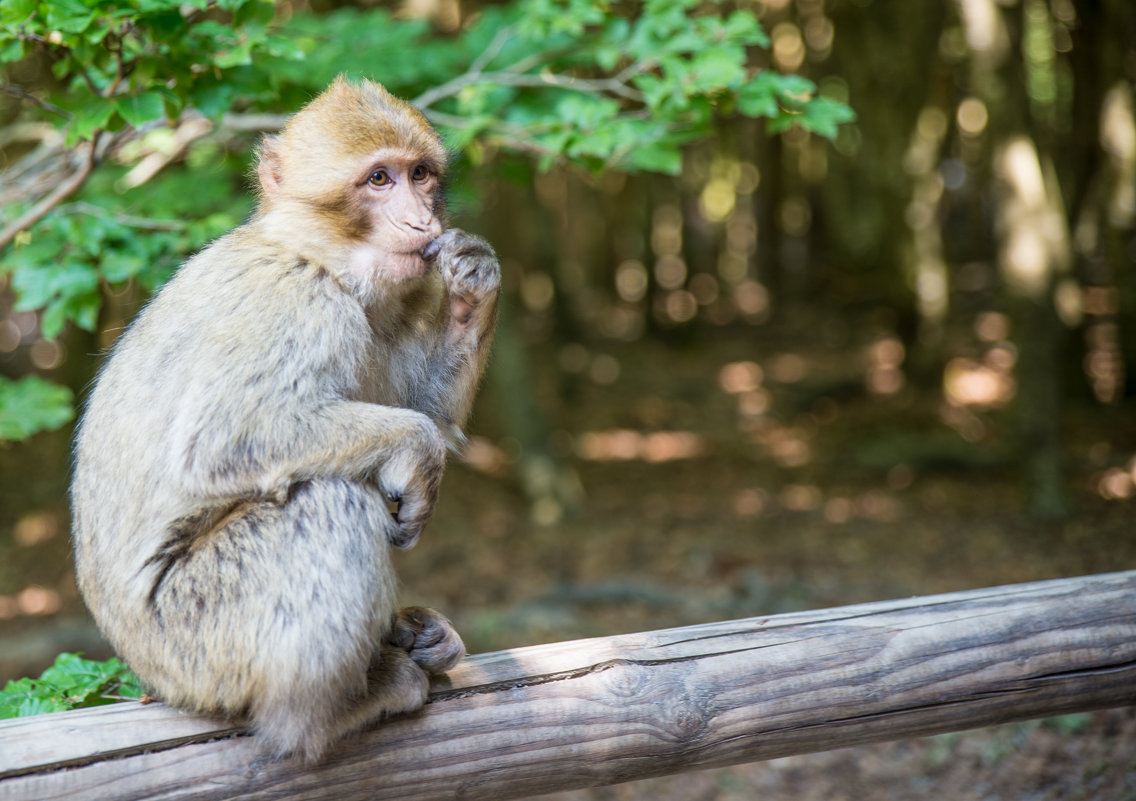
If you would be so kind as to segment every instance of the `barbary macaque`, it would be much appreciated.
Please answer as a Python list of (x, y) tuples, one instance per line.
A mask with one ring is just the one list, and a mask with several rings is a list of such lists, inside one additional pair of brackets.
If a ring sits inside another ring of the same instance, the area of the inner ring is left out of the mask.
[(458, 229), (444, 230), (440, 217), (445, 149), (424, 116), (377, 84), (340, 79), (291, 118), (279, 135), (265, 138), (258, 155), (259, 204), (252, 218), (187, 261), (122, 334), (100, 374), (79, 427), (72, 494), (74, 546), (79, 589), (109, 642), (157, 696), (177, 707), (249, 720), (266, 754), (317, 759), (341, 736), (385, 716), (419, 708), (427, 697), (428, 675), (452, 668), (465, 652), (462, 641), (445, 617), (425, 608), (398, 609), (389, 549), (412, 547), (432, 514), (448, 447), (459, 445), (495, 327), (500, 280), (499, 262), (486, 241)]

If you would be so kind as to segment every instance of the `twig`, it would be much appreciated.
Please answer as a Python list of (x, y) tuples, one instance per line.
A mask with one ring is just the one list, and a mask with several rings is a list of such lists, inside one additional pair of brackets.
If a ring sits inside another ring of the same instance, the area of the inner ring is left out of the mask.
[[(82, 64), (75, 60), (75, 69), (77, 73), (83, 80), (94, 95), (98, 97), (106, 97), (103, 91), (98, 87)], [(69, 53), (71, 52), (69, 48), (62, 48)]]
[(73, 115), (46, 100), (40, 98), (27, 92), (19, 85), (4, 83), (0, 83), (0, 92), (20, 100), (31, 102), (43, 110), (69, 120)]
[(82, 142), (79, 147), (83, 151), (81, 164), (77, 170), (57, 185), (54, 190), (44, 197), (34, 206), (0, 232), (0, 252), (4, 249), (18, 234), (35, 224), (54, 208), (77, 191), (89, 177), (95, 166), (97, 145), (100, 132), (96, 131), (92, 139)]
[(178, 232), (188, 228), (188, 224), (177, 220), (163, 220), (140, 217), (134, 215), (111, 212), (97, 205), (81, 201), (76, 201), (57, 207), (57, 213), (64, 214), (83, 214), (113, 220), (127, 226), (141, 230)]
[(500, 52), (514, 31), (511, 26), (506, 26), (498, 31), (488, 47), (470, 66), (469, 72), (477, 74), (481, 73), (492, 61)]
[[(523, 126), (512, 124), (495, 119), (487, 129), (505, 131), (521, 137), (529, 136), (550, 131), (556, 127), (554, 123), (547, 123), (540, 125)], [(459, 128), (466, 124), (469, 118), (457, 115), (437, 111), (433, 109), (427, 109), (422, 112), (432, 124), (455, 128)]]
[(223, 115), (221, 123), (224, 130), (240, 133), (245, 132), (260, 132), (277, 131), (281, 129), (289, 118), (287, 114), (267, 114), (245, 113), (236, 114), (228, 111)]
[(119, 181), (120, 186), (127, 189), (134, 188), (148, 181), (168, 165), (182, 156), (193, 142), (209, 134), (213, 129), (213, 122), (201, 115), (187, 116), (183, 117), (174, 133), (173, 146), (166, 152), (154, 152), (147, 155), (124, 176)]
[(622, 71), (613, 79), (592, 79), (567, 77), (551, 73), (537, 75), (527, 74), (530, 69), (549, 60), (557, 51), (546, 50), (531, 54), (507, 67), (489, 72), (484, 70), (501, 51), (514, 31), (512, 27), (507, 26), (498, 31), (488, 46), (471, 64), (464, 74), (421, 94), (411, 102), (420, 109), (427, 109), (442, 99), (456, 95), (463, 88), (481, 83), (490, 83), (518, 87), (538, 87), (551, 86), (585, 92), (611, 93), (636, 102), (643, 102), (643, 94), (627, 85), (627, 80), (637, 72), (635, 63)]
[(485, 83), (517, 87), (552, 87), (568, 89), (585, 93), (611, 93), (636, 102), (645, 100), (640, 92), (614, 79), (592, 79), (568, 77), (551, 73), (545, 73), (537, 75), (504, 71), (480, 73), (467, 73), (419, 96), (412, 103), (420, 109), (425, 109), (442, 99), (456, 95), (459, 91), (467, 86)]
[(427, 92), (410, 102), (421, 109), (427, 108), (438, 100), (456, 93), (463, 87), (483, 74), (483, 70), (499, 53), (512, 32), (511, 27), (507, 26), (498, 31), (486, 49), (473, 61), (465, 74)]

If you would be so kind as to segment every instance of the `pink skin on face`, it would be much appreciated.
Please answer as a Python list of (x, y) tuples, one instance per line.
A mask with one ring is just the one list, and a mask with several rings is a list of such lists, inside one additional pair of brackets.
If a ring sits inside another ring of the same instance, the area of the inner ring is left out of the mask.
[(384, 149), (375, 154), (358, 184), (372, 210), (372, 217), (384, 235), (381, 243), (374, 243), (375, 247), (398, 258), (385, 261), (387, 274), (408, 278), (421, 277), (428, 267), (420, 252), (429, 243), (442, 233), (442, 226), (434, 212), (435, 196), (438, 190), (439, 177), (429, 165), (400, 150)]

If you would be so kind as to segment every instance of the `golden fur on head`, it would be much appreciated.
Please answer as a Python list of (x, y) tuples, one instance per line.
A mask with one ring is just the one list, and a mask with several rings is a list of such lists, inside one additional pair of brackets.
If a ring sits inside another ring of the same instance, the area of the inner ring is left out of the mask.
[(349, 173), (369, 156), (385, 148), (395, 148), (415, 154), (440, 175), (444, 169), (447, 153), (437, 134), (419, 110), (388, 92), (381, 84), (371, 81), (352, 82), (341, 75), (322, 93), (305, 106), (291, 118), (277, 137), (267, 137), (259, 152), (262, 183), (266, 166), (286, 194), (293, 197), (324, 197), (330, 190), (341, 191), (345, 181), (353, 182), (359, 178)]

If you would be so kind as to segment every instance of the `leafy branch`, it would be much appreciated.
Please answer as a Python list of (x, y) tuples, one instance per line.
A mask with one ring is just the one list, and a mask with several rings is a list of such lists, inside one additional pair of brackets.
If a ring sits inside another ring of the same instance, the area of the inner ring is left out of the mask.
[(769, 46), (769, 40), (754, 14), (741, 10), (727, 14), (709, 13), (693, 0), (652, 0), (624, 16), (601, 13), (603, 5), (582, 0), (525, 0), (516, 6), (487, 11), (463, 37), (467, 53), (464, 71), (418, 95), (414, 101), (434, 123), (448, 129), (456, 146), (477, 148), (480, 143), (539, 156), (544, 164), (564, 160), (597, 168), (677, 172), (681, 164), (681, 144), (709, 134), (716, 116), (730, 113), (769, 118), (774, 131), (797, 125), (833, 138), (839, 124), (853, 118), (845, 105), (819, 96), (815, 85), (803, 78), (750, 67), (748, 48)]
[(423, 93), (410, 102), (421, 108), (429, 108), (444, 99), (458, 96), (464, 88), (480, 84), (515, 87), (544, 88), (560, 88), (595, 94), (609, 93), (637, 102), (644, 101), (643, 94), (630, 85), (629, 80), (637, 71), (629, 67), (609, 79), (591, 79), (553, 73), (546, 70), (534, 75), (527, 71), (553, 60), (554, 54), (547, 50), (530, 55), (503, 69), (486, 72), (486, 68), (509, 40), (517, 35), (516, 27), (508, 26), (499, 30), (490, 45), (470, 66), (467, 72), (439, 86)]
[[(498, 151), (520, 154), (545, 166), (564, 162), (593, 169), (678, 173), (684, 144), (712, 134), (717, 119), (734, 114), (767, 118), (770, 133), (796, 125), (829, 138), (853, 115), (846, 105), (821, 96), (808, 79), (757, 67), (750, 56), (771, 44), (754, 13), (699, 0), (630, 0), (614, 12), (607, 0), (520, 0), (486, 6), (456, 37), (439, 37), (421, 20), (396, 18), (383, 9), (342, 8), (328, 14), (300, 13), (280, 20), (270, 0), (137, 0), (117, 5), (91, 0), (3, 0), (0, 14), (0, 95), (17, 100), (20, 115), (0, 135), (0, 153), (23, 153), (0, 172), (0, 275), (16, 293), (16, 310), (38, 312), (41, 335), (54, 338), (70, 323), (94, 331), (105, 287), (135, 282), (147, 290), (161, 283), (188, 251), (236, 224), (248, 211), (239, 192), (252, 134), (281, 127), (286, 116), (342, 72), (378, 79), (398, 96), (411, 97), (454, 147), (476, 160)], [(181, 169), (196, 159), (211, 169)], [(43, 72), (36, 82), (11, 78)], [(26, 383), (23, 398), (43, 389)]]
[(142, 699), (143, 689), (137, 677), (117, 658), (101, 662), (84, 659), (77, 654), (63, 653), (56, 658), (56, 662), (37, 679), (25, 678), (9, 681), (0, 692), (0, 719), (26, 716), (101, 705), (127, 699)]
[[(289, 53), (298, 58), (302, 53), (281, 43), (267, 31), (273, 14), (272, 5), (258, 0), (193, 0), (187, 3), (159, 0), (115, 6), (88, 0), (61, 3), (56, 0), (6, 0), (0, 10), (0, 65), (42, 60), (49, 64), (55, 80), (33, 91), (7, 81), (0, 81), (0, 93), (17, 99), (49, 117), (61, 120), (70, 152), (57, 153), (53, 158), (75, 165), (63, 173), (56, 183), (32, 198), (31, 205), (0, 230), (0, 251), (83, 187), (98, 165), (152, 123), (175, 117), (192, 105), (207, 105), (225, 71), (250, 64), (253, 53)], [(213, 17), (220, 15), (233, 23), (228, 29)]]
[(0, 93), (14, 98), (18, 100), (28, 102), (51, 114), (58, 116), (66, 120), (71, 120), (71, 114), (48, 101), (36, 95), (25, 90), (22, 86), (8, 83), (0, 83)]
[(96, 157), (98, 141), (101, 131), (95, 131), (90, 139), (78, 144), (77, 153), (79, 163), (78, 168), (60, 182), (29, 209), (0, 231), (0, 250), (4, 249), (17, 235), (38, 222), (60, 203), (73, 195), (82, 187), (93, 171), (97, 161)]

